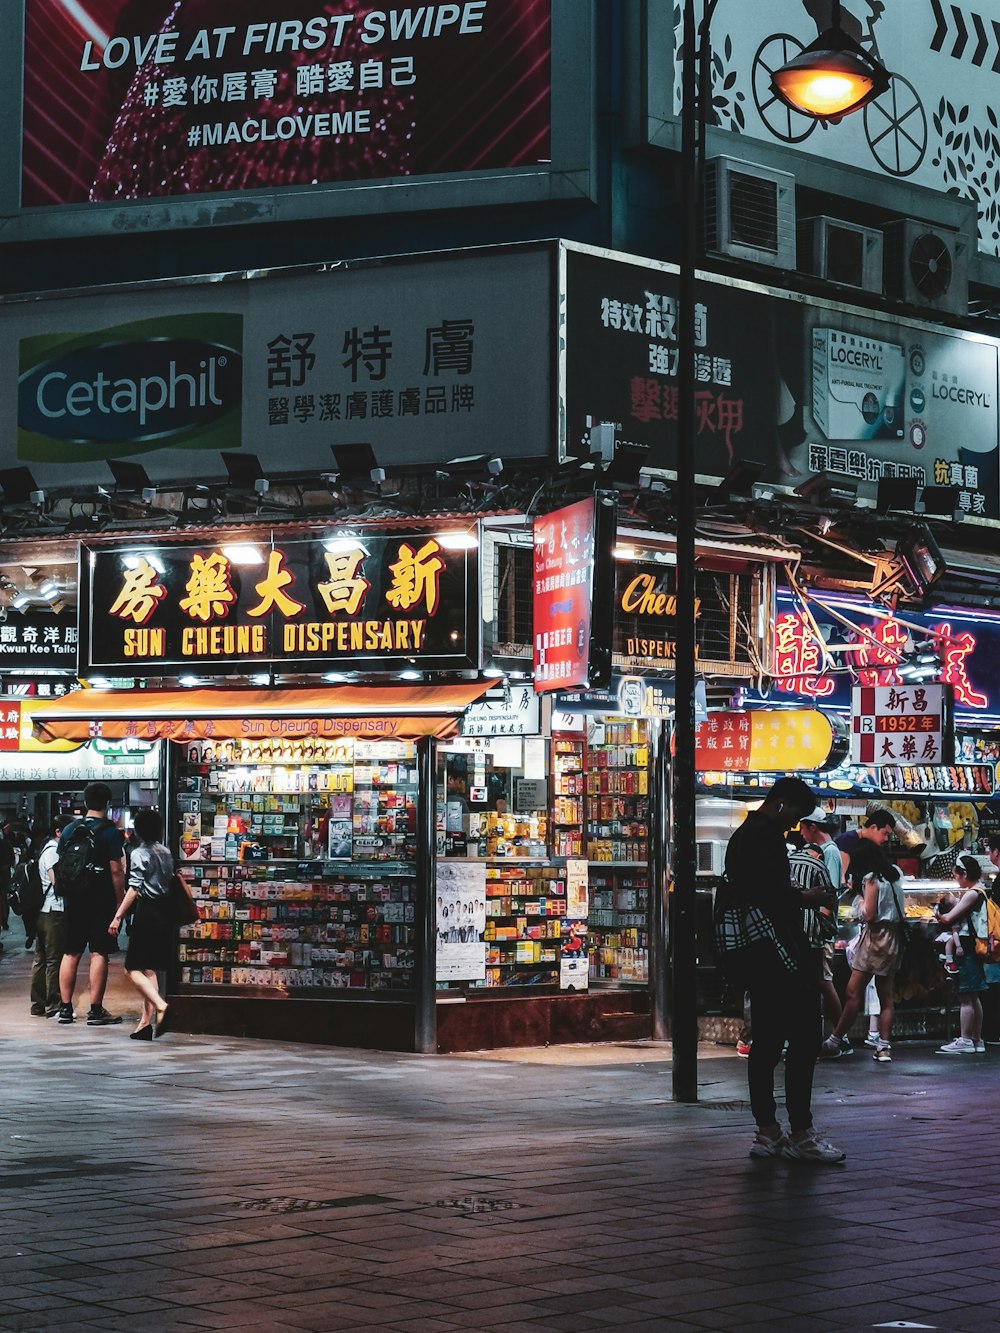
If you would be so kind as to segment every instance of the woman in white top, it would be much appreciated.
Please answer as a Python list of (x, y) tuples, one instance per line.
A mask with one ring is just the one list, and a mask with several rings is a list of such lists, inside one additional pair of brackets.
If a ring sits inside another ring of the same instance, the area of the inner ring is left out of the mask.
[(963, 948), (963, 957), (959, 960), (957, 980), (960, 1004), (960, 1036), (938, 1049), (949, 1055), (985, 1053), (985, 1044), (982, 1038), (982, 1008), (981, 995), (987, 988), (983, 962), (975, 951), (975, 937), (986, 937), (986, 900), (981, 881), (982, 870), (977, 858), (964, 853), (956, 859), (955, 877), (959, 887), (958, 901), (948, 911), (936, 913), (936, 920), (943, 926), (957, 929)]

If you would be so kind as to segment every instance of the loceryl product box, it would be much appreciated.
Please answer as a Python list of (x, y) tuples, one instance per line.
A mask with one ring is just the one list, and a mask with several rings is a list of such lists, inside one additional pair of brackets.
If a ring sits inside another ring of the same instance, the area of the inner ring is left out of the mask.
[(839, 330), (818, 328), (813, 330), (813, 417), (827, 439), (848, 441), (881, 438), (902, 438), (905, 367), (903, 347)]

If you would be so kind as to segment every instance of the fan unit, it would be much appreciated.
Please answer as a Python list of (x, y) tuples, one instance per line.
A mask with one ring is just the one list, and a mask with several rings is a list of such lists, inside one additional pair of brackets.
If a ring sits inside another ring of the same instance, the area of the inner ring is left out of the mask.
[(912, 219), (900, 219), (882, 227), (885, 238), (885, 287), (886, 295), (919, 307), (964, 315), (968, 308), (968, 242), (958, 231)]
[(775, 267), (795, 268), (795, 178), (791, 174), (726, 157), (716, 157), (706, 164), (705, 242), (708, 252)]
[(799, 263), (808, 271), (830, 282), (880, 294), (882, 290), (883, 238), (881, 231), (827, 216), (818, 216), (802, 220), (798, 230)]

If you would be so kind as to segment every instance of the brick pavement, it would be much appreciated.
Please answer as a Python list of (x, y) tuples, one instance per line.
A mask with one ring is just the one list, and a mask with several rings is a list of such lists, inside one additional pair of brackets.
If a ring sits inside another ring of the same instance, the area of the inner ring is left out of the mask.
[[(549, 1330), (851, 1330), (903, 1326), (981, 1333), (1000, 1327), (1000, 1266), (997, 1262), (1000, 1151), (994, 1138), (1000, 1049), (969, 1059), (938, 1056), (929, 1044), (900, 1047), (892, 1066), (877, 1066), (862, 1053), (819, 1067), (815, 1104), (820, 1127), (850, 1152), (846, 1167), (818, 1168), (750, 1160), (743, 1062), (713, 1049), (701, 1063), (701, 1103), (691, 1107), (670, 1102), (668, 1048), (562, 1049), (549, 1065), (497, 1058), (419, 1057), (169, 1034), (155, 1044), (128, 1042), (128, 1028), (63, 1027), (27, 1016), (27, 959), (9, 933), (0, 967), (0, 1056), (3, 1084), (0, 1154), (0, 1330), (242, 1330), (247, 1333), (381, 1329), (401, 1333), (544, 1333)], [(127, 987), (116, 981), (108, 1005), (138, 1013)]]

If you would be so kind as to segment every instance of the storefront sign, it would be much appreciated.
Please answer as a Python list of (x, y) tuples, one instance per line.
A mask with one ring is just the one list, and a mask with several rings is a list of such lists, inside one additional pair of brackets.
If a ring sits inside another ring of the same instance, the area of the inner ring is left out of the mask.
[(713, 712), (697, 727), (695, 764), (698, 771), (764, 772), (815, 771), (840, 760), (845, 750), (838, 747), (835, 722), (823, 712), (807, 709), (784, 709), (780, 710), (731, 711)]
[(274, 664), (316, 671), (339, 667), (362, 672), (396, 672), (403, 666), (463, 668), (479, 665), (476, 550), (450, 549), (445, 535), (403, 529), (392, 536), (360, 530), (335, 537), (281, 542), (242, 540), (235, 548), (217, 540), (194, 545), (83, 550), (81, 600), (87, 608), (81, 652), (81, 674), (126, 668), (137, 676), (175, 675), (197, 669), (245, 674), (249, 664)]
[[(121, 288), (114, 294), (8, 302), (0, 306), (0, 413), (7, 466), (26, 463), (41, 487), (107, 484), (107, 460), (138, 460), (153, 481), (180, 485), (222, 477), (219, 451), (245, 448), (257, 456), (268, 475), (308, 471), (322, 487), (321, 474), (340, 470), (329, 446), (368, 440), (382, 468), (412, 461), (446, 463), (475, 449), (502, 457), (545, 456), (549, 447), (552, 246), (420, 260), (398, 259), (269, 274), (265, 280), (224, 279), (152, 288)], [(366, 470), (355, 483), (371, 485)]]
[[(959, 508), (974, 515), (1000, 515), (998, 472), (998, 342), (958, 331), (907, 324), (815, 299), (803, 304), (777, 291), (706, 281), (700, 287), (696, 318), (696, 435), (699, 472), (723, 477), (737, 459), (752, 458), (766, 464), (764, 479), (780, 483), (824, 473), (848, 483), (875, 485), (882, 478), (914, 478), (920, 486), (955, 486)], [(590, 450), (592, 426), (613, 423), (616, 442), (648, 448), (650, 466), (675, 468), (678, 380), (677, 277), (670, 267), (656, 262), (569, 252), (567, 256), (567, 451), (577, 455)]]
[(0, 700), (0, 751), (16, 751), (20, 748), (19, 744), (21, 729), (21, 703), (11, 699)]
[(31, 671), (39, 668), (66, 669), (76, 672), (78, 630), (75, 615), (65, 612), (59, 615), (30, 613), (23, 615), (9, 614), (0, 625), (0, 670)]
[(911, 762), (931, 766), (940, 765), (955, 752), (952, 713), (952, 690), (949, 685), (863, 686), (855, 687), (852, 693), (852, 720), (851, 759), (853, 763), (880, 766)]
[[(63, 696), (76, 686), (75, 679), (53, 679), (46, 677), (14, 677), (4, 675), (2, 683), (2, 693), (7, 696), (22, 698), (57, 698)], [(73, 668), (75, 677), (75, 649), (74, 651)]]
[[(953, 688), (956, 716), (968, 725), (995, 727), (1000, 709), (1000, 617), (950, 608), (900, 611), (898, 615), (872, 614), (879, 609), (861, 600), (825, 593), (821, 600), (832, 608), (828, 613), (815, 599), (809, 602), (809, 612), (819, 627), (837, 665), (850, 667), (859, 684), (877, 686), (905, 684), (900, 668), (906, 658), (908, 641), (920, 651), (936, 651), (941, 661), (940, 681)], [(781, 698), (801, 697), (847, 713), (851, 706), (851, 672), (822, 672), (822, 654), (814, 632), (798, 603), (787, 590), (779, 590), (776, 602), (772, 690)], [(980, 757), (971, 751), (961, 757), (970, 761)], [(746, 699), (761, 699), (747, 690)], [(913, 633), (913, 625), (926, 633)]]
[[(55, 0), (26, 0), (22, 202), (25, 207), (102, 204), (210, 192), (310, 188), (326, 183), (533, 166), (551, 158), (551, 0), (462, 0), (456, 4), (407, 5), (378, 8), (352, 0), (333, 6), (272, 1), (247, 7), (215, 0), (194, 4), (108, 0), (91, 13)], [(59, 93), (59, 116), (51, 115), (55, 82)]]
[[(70, 752), (53, 752), (57, 747), (35, 746), (34, 752), (4, 753), (0, 761), (0, 782), (16, 782), (27, 785), (32, 783), (49, 782), (80, 786), (92, 781), (110, 781), (118, 782), (140, 781), (155, 782), (159, 774), (159, 748), (153, 745), (138, 751), (130, 747), (117, 754), (99, 752), (92, 743), (76, 747)], [(10, 747), (0, 742), (0, 751), (5, 751)]]
[(531, 686), (505, 683), (501, 690), (488, 692), (482, 700), (471, 705), (463, 715), (460, 726), (462, 736), (505, 736), (537, 735), (539, 731), (539, 701)]
[(592, 597), (594, 554), (595, 500), (590, 498), (534, 520), (533, 649), (534, 689), (538, 693), (587, 685), (591, 637)]

